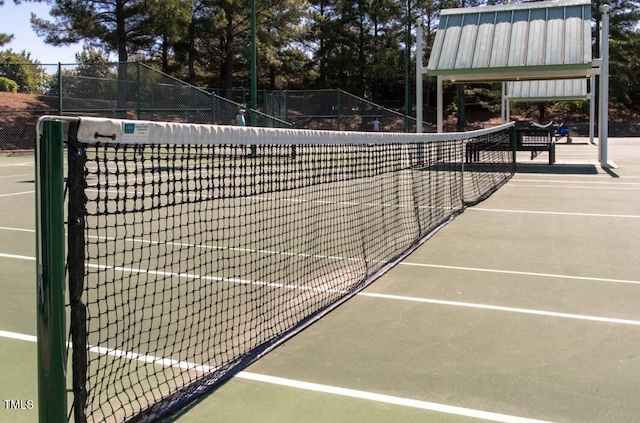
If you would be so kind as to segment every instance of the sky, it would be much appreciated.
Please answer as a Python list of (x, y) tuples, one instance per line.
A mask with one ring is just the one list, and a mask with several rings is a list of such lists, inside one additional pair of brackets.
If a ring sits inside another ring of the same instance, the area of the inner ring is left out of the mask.
[(30, 19), (32, 11), (39, 18), (43, 18), (47, 20), (51, 20), (49, 14), (50, 6), (45, 3), (30, 3), (24, 2), (16, 6), (12, 0), (5, 0), (4, 6), (0, 6), (0, 33), (13, 34), (14, 36), (13, 40), (9, 43), (0, 48), (1, 49), (11, 49), (15, 52), (19, 53), (23, 51), (30, 52), (32, 60), (36, 60), (43, 64), (71, 63), (76, 63), (75, 54), (82, 51), (82, 44), (75, 44), (70, 46), (58, 47), (45, 44), (43, 38), (39, 38), (31, 27)]

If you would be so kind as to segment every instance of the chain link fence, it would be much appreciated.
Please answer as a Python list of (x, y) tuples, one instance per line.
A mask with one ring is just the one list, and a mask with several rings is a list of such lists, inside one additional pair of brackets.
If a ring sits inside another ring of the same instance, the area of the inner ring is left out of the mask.
[[(86, 116), (229, 125), (236, 124), (236, 117), (240, 109), (245, 106), (183, 82), (139, 62), (120, 63), (56, 65), (0, 63), (0, 151), (34, 150), (36, 120), (42, 115)], [(291, 123), (266, 115), (260, 111), (247, 109), (246, 120), (251, 126), (274, 127), (292, 127)]]
[[(290, 127), (312, 129), (362, 131), (415, 132), (416, 119), (340, 90), (258, 91), (258, 111), (246, 108), (251, 93), (247, 90), (220, 91), (197, 88), (139, 62), (119, 63), (40, 64), (0, 63), (0, 152), (32, 151), (34, 147), (36, 123), (42, 115), (87, 116), (228, 125), (234, 125), (240, 108), (247, 109), (245, 119), (248, 125), (266, 127)], [(429, 122), (424, 122), (425, 131), (434, 130)]]
[[(367, 131), (375, 130), (375, 121), (380, 122), (378, 126), (380, 131), (395, 132), (416, 132), (415, 110), (411, 110), (409, 115), (405, 116), (403, 112), (382, 106), (373, 102), (338, 89), (319, 90), (258, 91), (257, 102), (265, 113), (291, 123), (297, 128), (328, 130)], [(247, 103), (251, 93), (247, 90), (234, 90), (230, 93), (220, 90), (213, 90), (215, 94), (231, 98), (236, 102)], [(426, 121), (422, 124), (424, 132), (435, 131), (435, 126), (431, 123), (436, 121), (435, 109), (426, 107), (423, 112)]]
[(26, 150), (33, 149), (35, 134), (35, 124), (38, 117), (47, 114), (58, 114), (59, 108), (59, 99), (51, 93), (52, 75), (57, 71), (57, 65), (5, 64), (0, 62), (0, 150)]
[[(319, 90), (317, 91), (288, 91), (272, 94), (272, 98), (267, 98), (265, 109), (268, 113), (294, 123), (298, 127), (302, 127), (314, 129), (323, 129), (355, 131), (374, 131), (378, 127), (380, 131), (393, 132), (416, 132), (416, 118), (379, 105), (341, 90)], [(429, 122), (424, 122), (425, 128), (429, 126)]]

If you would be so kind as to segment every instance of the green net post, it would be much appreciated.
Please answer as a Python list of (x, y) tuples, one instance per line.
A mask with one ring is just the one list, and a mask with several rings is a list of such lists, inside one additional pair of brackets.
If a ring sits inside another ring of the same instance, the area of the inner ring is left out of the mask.
[(64, 183), (63, 162), (63, 123), (59, 121), (45, 120), (42, 127), (42, 134), (37, 141), (37, 190), (37, 320), (38, 409), (40, 423), (53, 423), (66, 422), (67, 414), (66, 369), (65, 275)]

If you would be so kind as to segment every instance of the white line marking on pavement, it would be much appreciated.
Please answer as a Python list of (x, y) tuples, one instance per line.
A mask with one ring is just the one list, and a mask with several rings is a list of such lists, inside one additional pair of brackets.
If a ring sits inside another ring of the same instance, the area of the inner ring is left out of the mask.
[(517, 313), (543, 316), (552, 317), (556, 317), (605, 323), (613, 323), (631, 325), (636, 325), (640, 326), (640, 321), (634, 320), (611, 318), (565, 313), (546, 311), (541, 310), (527, 309), (499, 306), (483, 304), (431, 299), (393, 295), (374, 293), (362, 292), (357, 295), (360, 296), (395, 300), (415, 302), (449, 306), (462, 307)]
[(525, 276), (532, 276), (548, 278), (558, 278), (565, 279), (615, 283), (628, 284), (640, 284), (640, 281), (634, 280), (603, 278), (554, 274), (530, 272), (492, 269), (455, 266), (420, 263), (402, 262), (398, 265), (405, 266), (410, 266), (436, 268), (444, 269), (491, 273), (506, 274)]
[[(235, 376), (238, 378), (311, 391), (371, 401), (444, 413), (506, 423), (546, 423), (544, 421), (467, 408), (380, 394), (357, 390), (288, 379), (242, 371)], [(216, 369), (210, 366), (146, 355), (100, 347), (90, 347), (90, 351), (95, 353), (144, 362), (156, 365), (162, 365), (166, 367), (172, 367), (201, 372), (208, 372)], [(37, 342), (37, 338), (33, 336), (10, 332), (0, 331), (0, 337), (27, 341), (32, 342)]]
[(34, 191), (29, 191), (25, 192), (21, 192), (5, 194), (0, 194), (0, 197), (6, 197), (22, 195), (33, 194), (36, 192)]
[(625, 215), (609, 214), (587, 213), (563, 212), (542, 211), (522, 210), (496, 209), (483, 208), (475, 207), (470, 207), (465, 210), (476, 211), (492, 212), (507, 213), (536, 214), (565, 216), (597, 217), (616, 218), (627, 218), (636, 219), (640, 218), (640, 215)]

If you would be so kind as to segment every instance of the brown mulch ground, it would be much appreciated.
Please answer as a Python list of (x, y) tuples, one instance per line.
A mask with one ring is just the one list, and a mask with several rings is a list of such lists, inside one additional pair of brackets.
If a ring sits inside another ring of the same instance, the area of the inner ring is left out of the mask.
[(48, 103), (45, 99), (51, 97), (30, 94), (18, 93), (0, 92), (0, 110), (5, 109), (45, 109), (50, 107)]
[(0, 92), (0, 150), (29, 150), (34, 148), (35, 132), (35, 128), (37, 120), (40, 116), (47, 114), (56, 114), (56, 101), (55, 97), (47, 96), (41, 96), (29, 94)]

